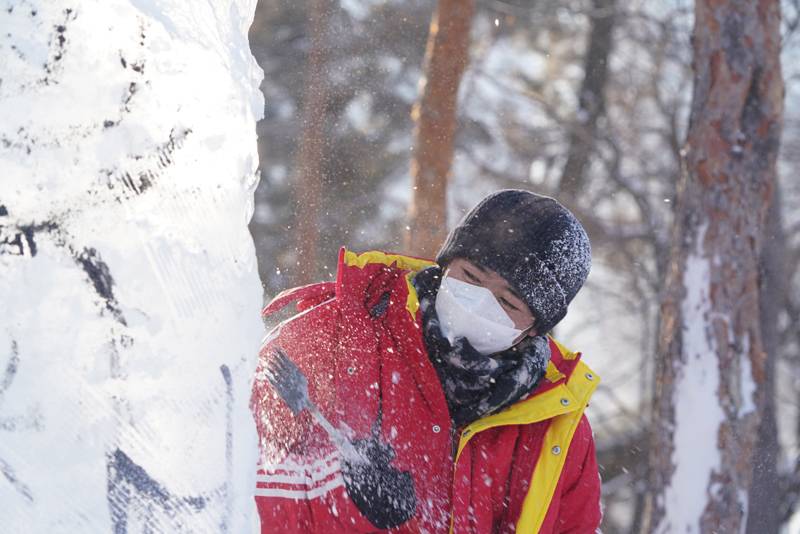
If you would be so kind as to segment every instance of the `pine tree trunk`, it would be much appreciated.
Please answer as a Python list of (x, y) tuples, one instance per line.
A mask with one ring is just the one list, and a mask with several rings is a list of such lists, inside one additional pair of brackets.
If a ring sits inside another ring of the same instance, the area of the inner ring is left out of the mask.
[(445, 238), (447, 228), (446, 205), (447, 180), (453, 158), (458, 90), (463, 73), (468, 63), (471, 22), (474, 14), (474, 0), (439, 0), (437, 9), (431, 22), (425, 58), (424, 71), (419, 100), (412, 111), (412, 116), (416, 123), (414, 153), (411, 164), (412, 186), (412, 197), (408, 215), (409, 222), (406, 237), (406, 250), (412, 254), (424, 257), (432, 257)]
[(780, 200), (780, 187), (776, 184), (766, 222), (766, 233), (763, 240), (760, 260), (762, 276), (760, 291), (760, 323), (764, 349), (768, 356), (766, 361), (763, 386), (764, 406), (758, 432), (757, 451), (752, 464), (753, 478), (749, 493), (749, 510), (747, 532), (751, 534), (778, 532), (782, 521), (781, 514), (777, 513), (776, 506), (781, 500), (781, 489), (778, 483), (777, 462), (780, 453), (776, 415), (775, 396), (775, 370), (778, 348), (780, 344), (779, 315), (784, 306), (787, 284), (785, 267), (786, 237), (783, 230)]
[(286, 266), (294, 285), (302, 285), (314, 282), (318, 260), (319, 229), (324, 178), (323, 159), (325, 155), (326, 113), (329, 97), (329, 90), (325, 68), (327, 62), (326, 41), (330, 0), (311, 0), (309, 7), (309, 21), (308, 34), (310, 41), (310, 48), (307, 60), (300, 143), (295, 159), (292, 183), (294, 202), (294, 221), (293, 230), (295, 245), (294, 265)]
[(757, 433), (764, 405), (765, 357), (759, 320), (759, 258), (767, 210), (775, 179), (784, 95), (780, 64), (780, 8), (778, 0), (763, 0), (758, 2), (698, 0), (695, 7), (694, 52), (694, 92), (665, 291), (662, 303), (650, 468), (647, 532), (740, 532), (747, 522), (748, 498)]
[(564, 201), (569, 202), (575, 199), (583, 187), (586, 168), (592, 152), (597, 124), (605, 109), (605, 98), (604, 94), (608, 71), (608, 60), (612, 47), (613, 31), (615, 20), (616, 0), (592, 0), (591, 27), (584, 64), (584, 78), (578, 97), (578, 109), (569, 136), (569, 150), (559, 183), (559, 191)]

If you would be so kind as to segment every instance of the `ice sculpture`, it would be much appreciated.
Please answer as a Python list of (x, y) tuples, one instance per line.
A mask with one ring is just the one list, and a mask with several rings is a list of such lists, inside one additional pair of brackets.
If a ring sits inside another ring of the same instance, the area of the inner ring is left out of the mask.
[(244, 532), (255, 521), (252, 494), (258, 447), (248, 405), (250, 384), (263, 331), (259, 316), (261, 290), (249, 229), (257, 165), (255, 123), (263, 108), (259, 85), (261, 73), (249, 51), (247, 35), (256, 0), (217, 2), (186, 0), (11, 0), (0, 8), (0, 341), (0, 532)]

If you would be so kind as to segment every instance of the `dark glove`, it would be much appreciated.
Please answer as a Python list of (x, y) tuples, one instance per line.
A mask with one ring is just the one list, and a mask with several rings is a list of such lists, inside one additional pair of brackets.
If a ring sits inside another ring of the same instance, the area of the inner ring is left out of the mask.
[(349, 461), (345, 458), (342, 463), (342, 472), (348, 494), (361, 513), (378, 529), (389, 529), (399, 526), (416, 514), (416, 499), (413, 480), (409, 472), (401, 472), (389, 465), (396, 455), (390, 446), (373, 437), (353, 441), (354, 447), (367, 462)]

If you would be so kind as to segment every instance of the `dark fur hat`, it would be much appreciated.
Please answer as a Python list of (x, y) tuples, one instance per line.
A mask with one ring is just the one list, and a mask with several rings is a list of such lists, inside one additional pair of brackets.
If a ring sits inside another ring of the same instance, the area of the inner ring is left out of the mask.
[(586, 280), (591, 266), (591, 250), (588, 237), (583, 227), (573, 214), (554, 199), (522, 190), (501, 190), (488, 196), (472, 209), (451, 232), (437, 255), (436, 260), (443, 268), (454, 258), (464, 258), (496, 272), (505, 278), (527, 304), (536, 318), (536, 331), (541, 335), (551, 330), (566, 314), (568, 305)]

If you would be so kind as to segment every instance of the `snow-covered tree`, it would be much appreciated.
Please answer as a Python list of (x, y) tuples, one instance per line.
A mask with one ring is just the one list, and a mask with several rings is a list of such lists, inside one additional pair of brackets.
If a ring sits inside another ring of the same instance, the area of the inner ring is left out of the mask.
[(254, 520), (252, 495), (257, 449), (248, 399), (262, 327), (259, 316), (261, 293), (253, 245), (247, 226), (252, 210), (257, 166), (255, 124), (264, 107), (258, 87), (261, 76), (246, 39), (256, 0), (224, 2), (127, 0), (5, 1), (0, 12), (0, 323), (0, 527), (3, 532), (244, 532)]
[(694, 89), (688, 136), (684, 151), (684, 172), (679, 186), (672, 245), (661, 315), (660, 341), (650, 465), (651, 479), (648, 525), (649, 532), (741, 532), (748, 517), (748, 496), (760, 414), (764, 406), (763, 382), (766, 354), (763, 347), (759, 317), (759, 260), (767, 210), (776, 179), (776, 163), (781, 132), (784, 89), (780, 61), (780, 5), (778, 1), (753, 3), (735, 1), (715, 2), (700, 0), (695, 3), (694, 58)]

